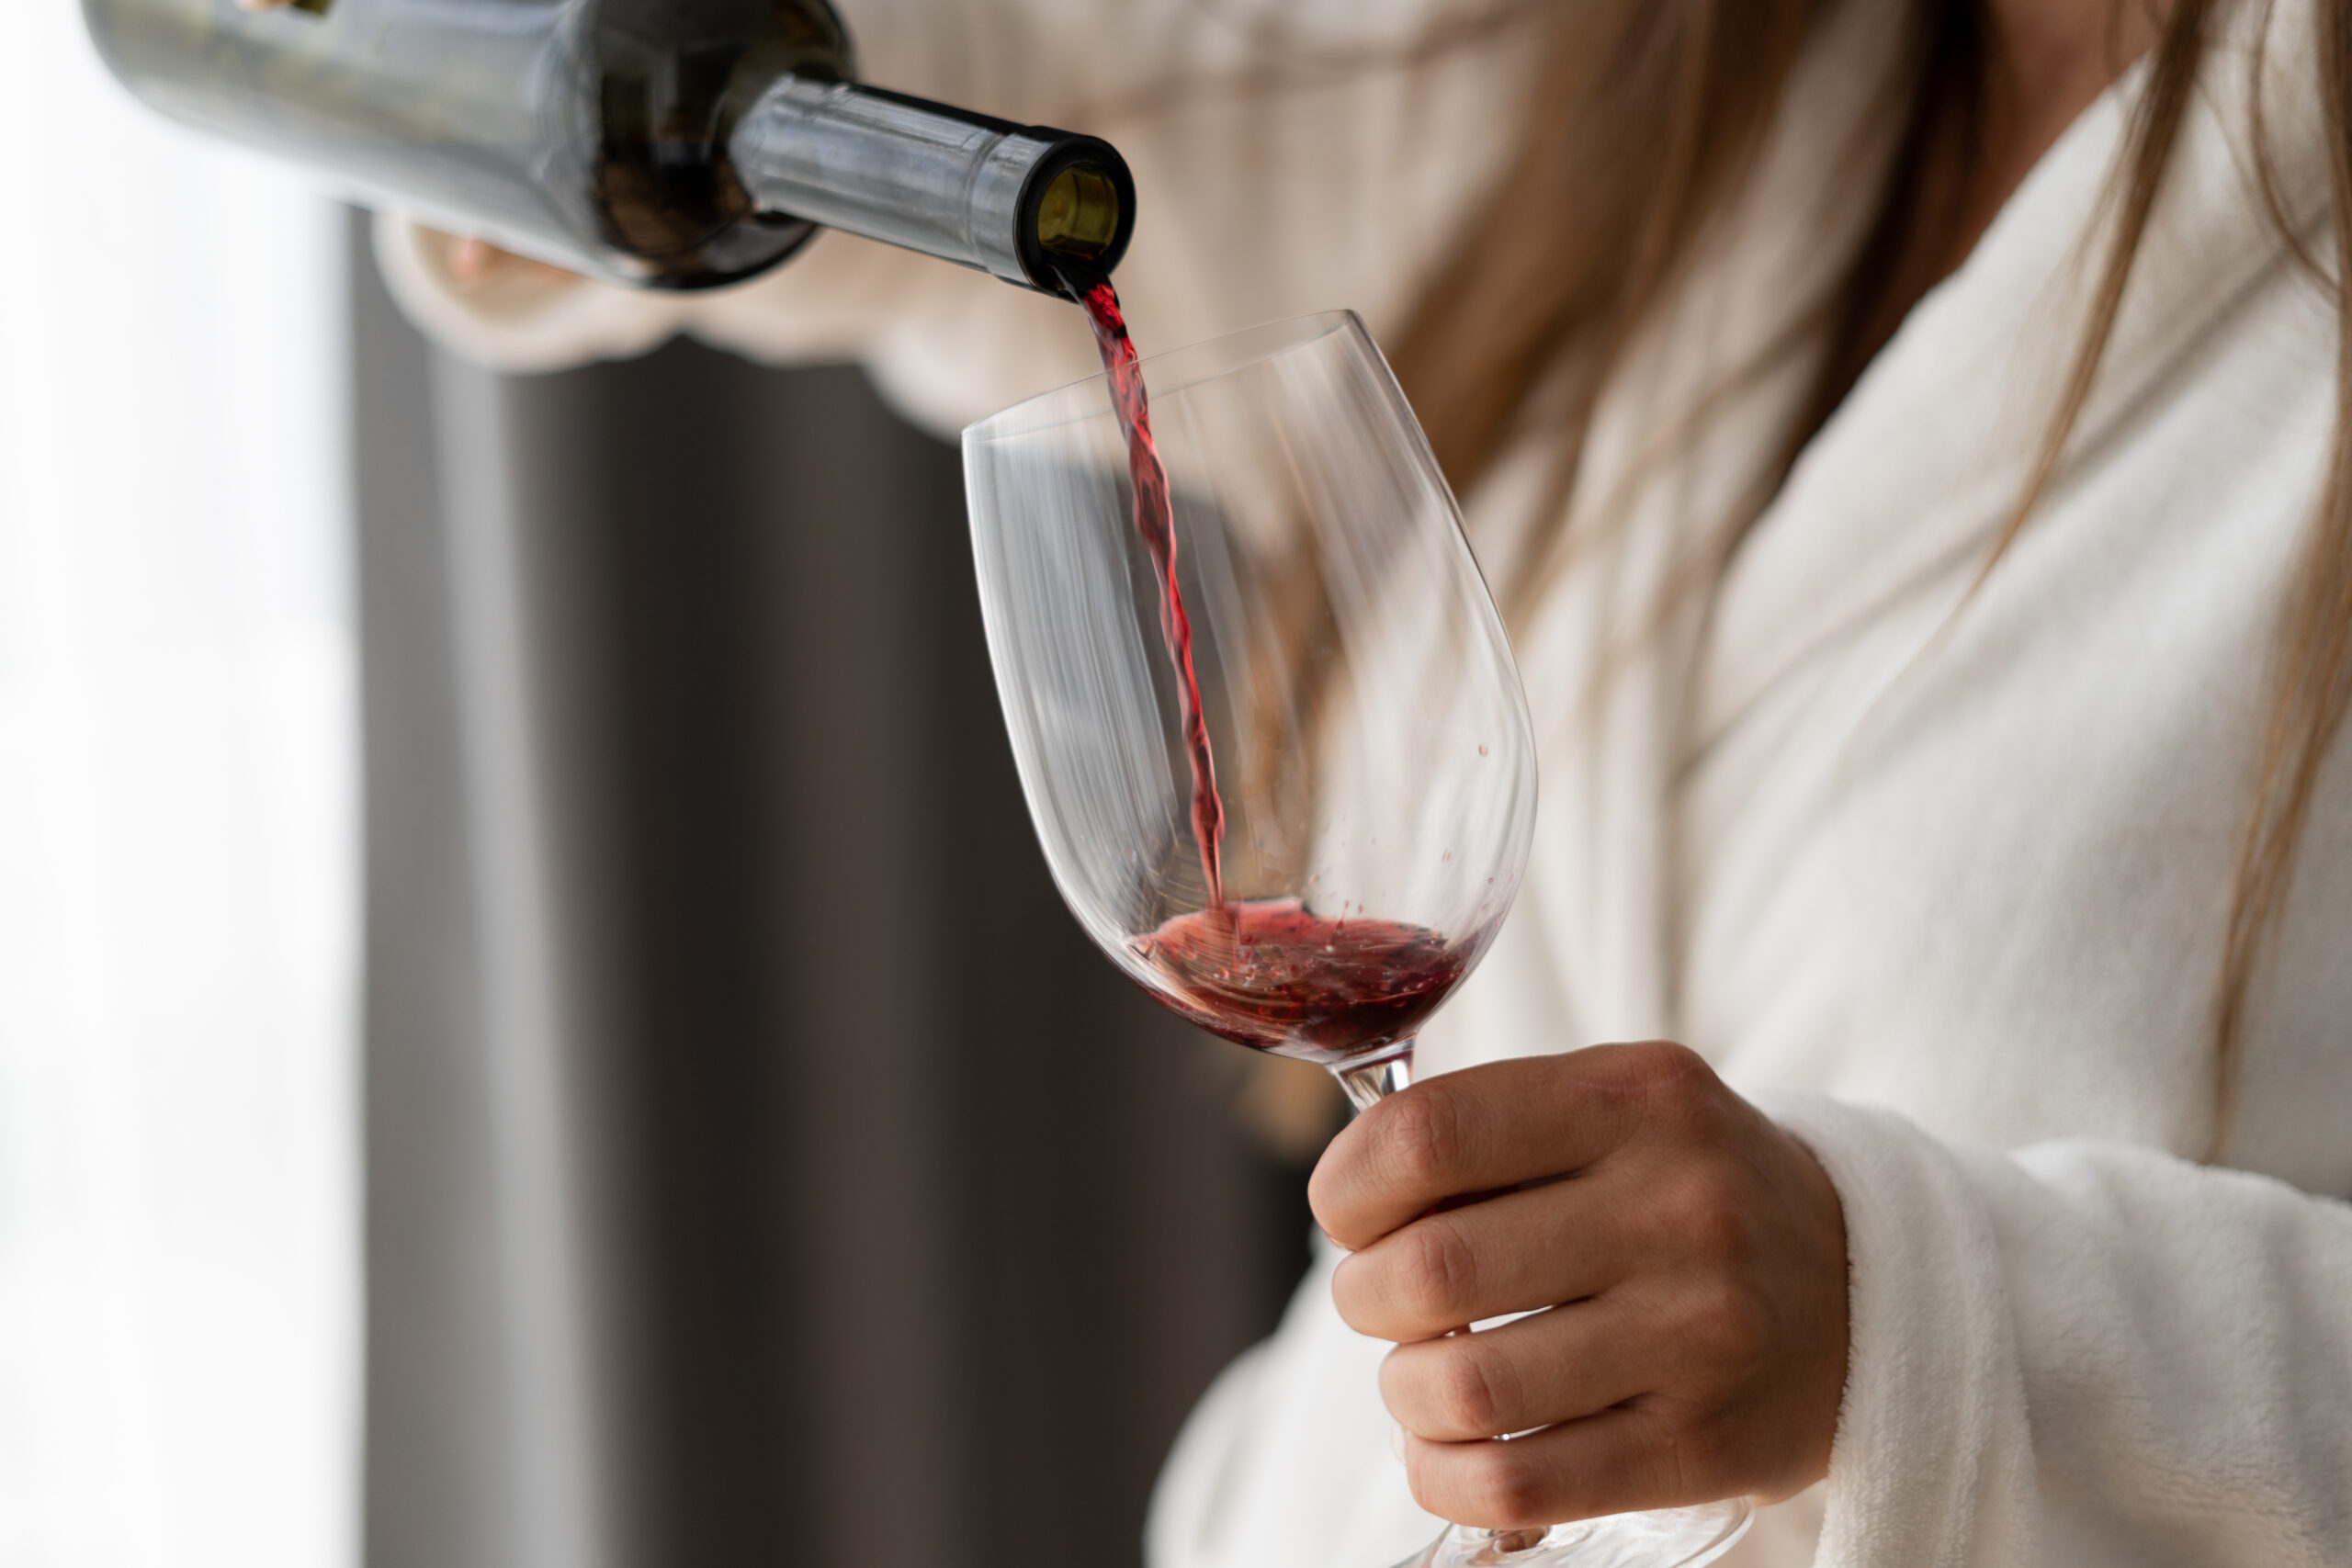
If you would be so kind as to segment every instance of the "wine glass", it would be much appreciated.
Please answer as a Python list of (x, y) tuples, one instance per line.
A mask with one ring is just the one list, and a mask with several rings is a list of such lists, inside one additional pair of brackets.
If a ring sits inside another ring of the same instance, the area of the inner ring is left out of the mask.
[[(1274, 322), (1144, 360), (1141, 369), (1170, 503), (1156, 524), (1149, 482), (1139, 506), (1128, 440), (1100, 375), (1012, 407), (964, 431), (965, 468), (987, 636), (1021, 780), (1055, 883), (1087, 933), (1132, 980), (1179, 1015), (1229, 1040), (1328, 1067), (1360, 1110), (1409, 1085), (1414, 1034), (1492, 942), (1517, 890), (1532, 840), (1537, 787), (1531, 722), (1504, 629), (1462, 532), (1458, 509), (1404, 396), (1359, 318), (1342, 310)], [(1736, 1502), (1523, 1531), (1452, 1527), (1408, 1568), (1672, 1568), (1713, 1561), (1745, 1531), (1749, 1510)]]

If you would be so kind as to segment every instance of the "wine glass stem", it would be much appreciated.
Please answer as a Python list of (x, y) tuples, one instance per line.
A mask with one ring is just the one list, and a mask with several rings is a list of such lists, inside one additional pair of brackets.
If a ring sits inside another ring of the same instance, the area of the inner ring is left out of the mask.
[(1408, 1088), (1412, 1080), (1413, 1041), (1408, 1038), (1395, 1044), (1385, 1055), (1368, 1060), (1337, 1066), (1330, 1069), (1354, 1108), (1361, 1113), (1381, 1099)]
[[(1368, 1111), (1379, 1100), (1409, 1088), (1412, 1080), (1413, 1041), (1408, 1037), (1381, 1056), (1330, 1069), (1358, 1112)], [(1518, 1538), (1531, 1536), (1539, 1540), (1544, 1531), (1495, 1531), (1456, 1526), (1470, 1541), (1492, 1543), (1508, 1551), (1521, 1545)]]

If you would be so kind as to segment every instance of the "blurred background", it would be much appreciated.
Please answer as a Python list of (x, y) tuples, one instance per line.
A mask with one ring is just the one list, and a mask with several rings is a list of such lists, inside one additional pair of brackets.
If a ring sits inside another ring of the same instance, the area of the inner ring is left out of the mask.
[(392, 311), (355, 230), (351, 289), (367, 813), (368, 1562), (374, 1568), (575, 1562), (1102, 1565), (1136, 1562), (1148, 1488), (1185, 1411), (1227, 1359), (1268, 1331), (1306, 1262), (1305, 1145), (1250, 1134), (1244, 1055), (1168, 1017), (1091, 950), (1048, 881), (1014, 773), (981, 632), (956, 449), (899, 422), (852, 367), (768, 370), (682, 342), (641, 361), (532, 379), (500, 378), (436, 354)]
[(30, 149), (0, 228), (0, 1564), (7, 1568), (605, 1568), (875, 1562), (958, 1568), (1134, 1564), (1151, 1479), (1186, 1410), (1227, 1359), (1270, 1329), (1306, 1261), (1305, 1172), (1337, 1111), (1313, 1068), (1292, 1089), (1158, 1010), (1089, 948), (1046, 880), (1011, 763), (978, 618), (956, 451), (899, 422), (850, 367), (769, 371), (683, 343), (639, 361), (531, 380), (501, 378), (433, 350), (387, 302), (356, 215), (242, 154), (197, 144), (131, 107), (101, 75), (63, 3), (34, 8), (22, 91), (0, 100), (0, 135)]

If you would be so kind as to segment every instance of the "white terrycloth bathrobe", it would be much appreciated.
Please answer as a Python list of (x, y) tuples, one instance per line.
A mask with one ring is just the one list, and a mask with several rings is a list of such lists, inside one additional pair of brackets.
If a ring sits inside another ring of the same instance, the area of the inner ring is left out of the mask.
[[(2245, 21), (2211, 64), (2089, 407), (2048, 502), (1972, 596), (2074, 346), (2100, 192), (2142, 74), (2133, 72), (2083, 116), (2018, 190), (1963, 268), (1924, 299), (1804, 455), (1711, 593), (1657, 599), (1763, 463), (1807, 369), (1802, 354), (1751, 379), (1664, 463), (1680, 415), (1767, 341), (1850, 246), (1887, 135), (1866, 118), (1897, 0), (1854, 0), (1809, 53), (1751, 189), (1603, 404), (1571, 512), (1586, 543), (1519, 649), (1544, 748), (1539, 837), (1524, 892), (1495, 953), (1424, 1038), (1427, 1069), (1653, 1034), (1686, 1040), (1816, 1151), (1844, 1200), (1852, 1275), (1851, 1363), (1828, 1481), (1766, 1515), (1734, 1562), (1832, 1566), (2352, 1564), (2352, 762), (2340, 744), (2312, 813), (2285, 924), (2255, 1004), (2229, 1171), (2196, 1166), (2216, 1119), (2211, 1001), (2282, 603), (2335, 418), (2332, 310), (2287, 259), (2253, 183)], [(1148, 96), (1090, 113), (1069, 85), (1226, 67), (1253, 48), (1249, 16), (1135, 0), (1000, 0), (972, 11), (850, 6), (876, 81), (1114, 137), (1137, 167), (1144, 222), (1122, 282), (1148, 349), (1286, 311), (1351, 303), (1391, 330), (1513, 102), (1522, 50), (1510, 35), (1416, 71), (1370, 69), (1254, 93)], [(475, 351), (520, 366), (632, 350), (683, 326), (775, 356), (854, 351), (909, 408), (947, 424), (1086, 369), (1086, 338), (1068, 308), (836, 237), (774, 278), (713, 301), (644, 300), (601, 289), (464, 300), (439, 286), (430, 242), (390, 229), (386, 253), (413, 310)], [(1149, 1537), (1157, 1568), (1380, 1568), (1435, 1531), (1408, 1495), (1374, 1384), (1383, 1347), (1347, 1332), (1328, 1303), (1328, 1257), (1303, 1286), (1280, 1334), (1226, 1374), (1194, 1416), (1164, 1476)], [(2315, 236), (2326, 198), (2307, 0), (2285, 0), (2275, 20), (2264, 103), (2286, 198)], [(1471, 497), (1474, 538), (1499, 577), (1542, 488), (1530, 455)], [(1408, 34), (1426, 5), (1289, 6), (1309, 40), (1351, 46)], [(1624, 656), (1594, 701), (1589, 678), (1607, 649)]]

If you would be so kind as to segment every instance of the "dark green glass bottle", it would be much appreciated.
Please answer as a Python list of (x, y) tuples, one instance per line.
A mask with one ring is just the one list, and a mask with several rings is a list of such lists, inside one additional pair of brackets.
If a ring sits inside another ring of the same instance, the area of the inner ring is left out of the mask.
[(639, 287), (694, 289), (747, 278), (789, 256), (820, 224), (844, 228), (1059, 293), (1056, 257), (1114, 268), (1134, 227), (1134, 185), (1117, 152), (1096, 139), (1008, 122), (856, 85), (853, 42), (826, 0), (310, 0), (254, 13), (228, 0), (83, 0), (86, 22), (110, 68), (143, 101), (182, 122), (327, 169), (363, 197), (574, 271)]

